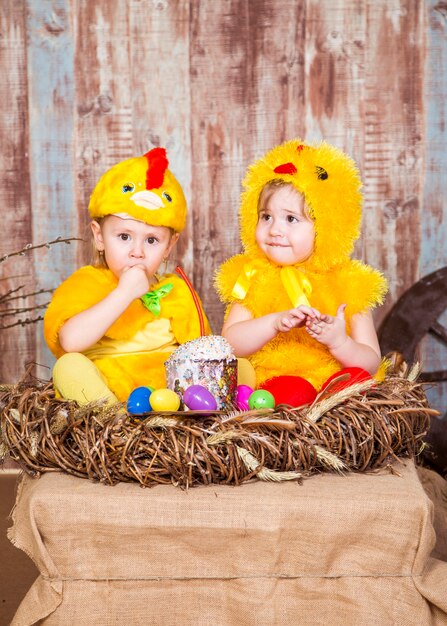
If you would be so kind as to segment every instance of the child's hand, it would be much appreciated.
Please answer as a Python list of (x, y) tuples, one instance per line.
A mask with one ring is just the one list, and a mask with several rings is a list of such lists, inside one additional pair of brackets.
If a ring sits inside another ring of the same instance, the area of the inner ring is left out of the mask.
[(307, 316), (306, 323), (306, 330), (312, 337), (327, 347), (331, 351), (340, 347), (347, 340), (345, 316), (344, 312), (347, 304), (343, 304), (339, 306), (335, 317), (328, 315), (321, 315), (319, 319), (312, 319)]
[(150, 286), (144, 265), (134, 265), (134, 266), (126, 268), (121, 275), (119, 281), (117, 288), (123, 293), (124, 297), (127, 297), (131, 301), (140, 297), (148, 292)]
[(307, 319), (315, 322), (321, 318), (321, 315), (319, 311), (311, 307), (302, 305), (293, 309), (279, 313), (274, 324), (275, 329), (279, 332), (286, 332), (294, 328), (298, 328), (307, 325)]

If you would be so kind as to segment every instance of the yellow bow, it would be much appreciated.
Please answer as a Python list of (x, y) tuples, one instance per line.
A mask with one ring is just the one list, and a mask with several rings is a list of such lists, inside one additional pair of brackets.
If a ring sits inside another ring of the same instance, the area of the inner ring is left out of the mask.
[(310, 281), (304, 273), (291, 266), (286, 266), (281, 268), (280, 273), (281, 280), (286, 291), (294, 307), (302, 305), (310, 306), (309, 298), (312, 292), (312, 287)]
[[(281, 281), (294, 307), (302, 305), (310, 306), (309, 298), (312, 292), (312, 286), (305, 274), (291, 266), (281, 267), (280, 274)], [(255, 260), (244, 264), (243, 268), (237, 279), (232, 291), (232, 296), (239, 300), (243, 300), (248, 292), (252, 278), (264, 264), (260, 261)]]
[(251, 280), (256, 273), (264, 264), (260, 261), (255, 260), (250, 262), (245, 263), (241, 272), (238, 277), (237, 281), (234, 285), (232, 292), (232, 296), (239, 300), (243, 300), (247, 294), (250, 284)]

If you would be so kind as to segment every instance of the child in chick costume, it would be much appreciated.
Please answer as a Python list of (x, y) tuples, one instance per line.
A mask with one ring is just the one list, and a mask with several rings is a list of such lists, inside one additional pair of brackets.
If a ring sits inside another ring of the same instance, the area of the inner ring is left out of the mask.
[[(244, 181), (240, 212), (241, 234), (244, 252), (227, 260), (217, 273), (216, 285), (222, 299), (228, 306), (222, 334), (226, 337), (239, 357), (248, 357), (256, 372), (257, 386), (270, 390), (279, 389), (277, 377), (290, 376), (303, 378), (303, 398), (311, 400), (329, 377), (346, 368), (355, 368), (356, 374), (374, 375), (379, 368), (381, 356), (370, 310), (381, 302), (386, 291), (386, 281), (380, 273), (359, 261), (349, 259), (358, 234), (361, 218), (361, 182), (354, 162), (342, 152), (328, 144), (308, 145), (299, 140), (293, 140), (276, 147), (249, 168)], [(315, 389), (308, 397), (307, 388), (309, 381)], [(299, 386), (299, 379), (286, 379)]]
[[(126, 400), (133, 389), (139, 386), (166, 387), (164, 363), (177, 346), (200, 335), (200, 324), (192, 294), (183, 280), (172, 274), (161, 276), (157, 274), (160, 266), (168, 257), (185, 225), (187, 206), (181, 186), (169, 169), (165, 149), (156, 147), (143, 156), (126, 160), (114, 166), (101, 177), (91, 196), (89, 210), (97, 261), (95, 265), (82, 267), (61, 284), (55, 292), (45, 316), (44, 331), (47, 344), (58, 359), (53, 370), (54, 386), (62, 397), (84, 403), (105, 398), (110, 403)], [(206, 333), (211, 331), (205, 318)]]

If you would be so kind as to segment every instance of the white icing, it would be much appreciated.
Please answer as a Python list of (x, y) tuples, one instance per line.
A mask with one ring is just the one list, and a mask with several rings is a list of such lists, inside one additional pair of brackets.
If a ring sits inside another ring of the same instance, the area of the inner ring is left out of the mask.
[(189, 341), (181, 345), (171, 354), (166, 363), (167, 366), (176, 364), (186, 359), (191, 361), (214, 360), (231, 360), (235, 359), (231, 346), (224, 337), (217, 335), (209, 335)]

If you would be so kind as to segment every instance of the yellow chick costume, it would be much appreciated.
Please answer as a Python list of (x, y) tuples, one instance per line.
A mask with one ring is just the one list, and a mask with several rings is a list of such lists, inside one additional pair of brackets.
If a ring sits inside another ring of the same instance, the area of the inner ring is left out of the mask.
[[(164, 362), (178, 345), (200, 336), (200, 322), (191, 292), (185, 282), (175, 275), (169, 274), (161, 278), (142, 299), (135, 299), (109, 329), (101, 340), (82, 353), (95, 364), (116, 400), (126, 401), (131, 391), (138, 386), (166, 387)], [(143, 156), (127, 160), (116, 165), (104, 174), (93, 191), (89, 207), (91, 218), (99, 218), (111, 214), (139, 220), (152, 225), (166, 226), (178, 231), (183, 229), (186, 217), (186, 202), (181, 187), (171, 172), (167, 169), (168, 163), (164, 149), (156, 148)], [(59, 331), (66, 321), (104, 299), (118, 285), (118, 280), (110, 270), (104, 267), (85, 266), (74, 273), (56, 289), (44, 319), (44, 335), (50, 349), (58, 359), (65, 354), (59, 342)], [(204, 315), (206, 333), (210, 333), (209, 325)], [(149, 304), (142, 303), (146, 298)]]
[[(250, 167), (243, 182), (244, 191), (241, 198), (240, 216), (241, 236), (244, 252), (228, 259), (216, 274), (216, 287), (228, 311), (232, 303), (240, 303), (250, 311), (255, 318), (307, 303), (324, 313), (335, 315), (339, 304), (348, 303), (345, 312), (348, 334), (352, 315), (368, 310), (381, 303), (387, 290), (386, 281), (382, 274), (359, 261), (350, 259), (354, 244), (358, 237), (361, 218), (361, 183), (355, 163), (341, 151), (324, 142), (317, 145), (309, 145), (297, 139), (277, 146)], [(311, 217), (315, 225), (315, 241), (313, 254), (306, 260), (293, 266), (281, 267), (267, 259), (256, 243), (255, 232), (258, 219), (258, 200), (264, 185), (276, 179), (292, 184), (304, 197)], [(341, 366), (332, 356), (327, 348), (311, 337), (304, 328), (298, 328), (278, 335), (249, 359), (256, 371), (258, 385), (275, 376), (284, 375), (302, 376), (319, 389), (329, 376), (340, 370)]]

